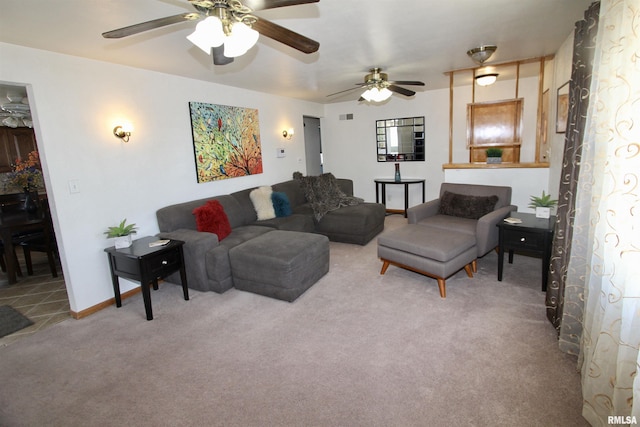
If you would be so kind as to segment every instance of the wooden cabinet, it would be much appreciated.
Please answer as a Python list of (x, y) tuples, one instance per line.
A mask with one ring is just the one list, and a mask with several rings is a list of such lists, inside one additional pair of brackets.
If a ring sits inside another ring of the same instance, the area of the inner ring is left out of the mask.
[(35, 134), (32, 128), (20, 128), (0, 127), (0, 173), (4, 173), (11, 172), (11, 165), (15, 162), (16, 158), (26, 158), (29, 152), (37, 150)]
[(502, 163), (520, 163), (520, 155), (523, 109), (523, 98), (517, 99), (467, 104), (467, 146), (470, 151), (470, 163), (486, 163), (486, 149), (490, 147), (503, 149)]

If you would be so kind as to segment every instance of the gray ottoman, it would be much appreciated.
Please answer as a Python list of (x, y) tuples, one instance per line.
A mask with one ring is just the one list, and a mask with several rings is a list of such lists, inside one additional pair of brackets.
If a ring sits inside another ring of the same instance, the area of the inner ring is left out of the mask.
[(329, 239), (324, 235), (292, 231), (275, 230), (264, 234), (250, 240), (229, 250), (229, 255), (233, 280), (235, 288), (278, 299), (292, 302), (329, 271)]
[(441, 298), (446, 298), (446, 279), (463, 268), (469, 277), (473, 277), (473, 272), (477, 271), (476, 257), (477, 255), (475, 237), (466, 233), (453, 231), (417, 224), (408, 224), (397, 230), (381, 235), (378, 239), (378, 255), (384, 263), (380, 274), (385, 273), (390, 264), (413, 271), (437, 279)]

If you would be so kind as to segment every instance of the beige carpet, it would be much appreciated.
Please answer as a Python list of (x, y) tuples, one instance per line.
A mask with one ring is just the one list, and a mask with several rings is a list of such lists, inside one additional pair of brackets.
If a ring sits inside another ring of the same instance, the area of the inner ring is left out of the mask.
[[(111, 307), (82, 320), (68, 320), (0, 349), (0, 426), (54, 425), (59, 426), (466, 426), (582, 426), (580, 384), (575, 358), (558, 351), (555, 330), (545, 318), (544, 295), (540, 290), (540, 260), (517, 255), (513, 265), (505, 264), (504, 282), (496, 281), (496, 253), (491, 253), (478, 261), (479, 273), (471, 280), (462, 271), (447, 281), (447, 299), (440, 299), (435, 280), (393, 267), (380, 277), (375, 240), (365, 247), (331, 243), (331, 272), (292, 304), (232, 289), (224, 294), (191, 292), (191, 301), (183, 301), (180, 287), (165, 283), (152, 296), (155, 320), (146, 322), (140, 295), (124, 301), (122, 308)], [(405, 223), (401, 216), (390, 216), (385, 233)]]

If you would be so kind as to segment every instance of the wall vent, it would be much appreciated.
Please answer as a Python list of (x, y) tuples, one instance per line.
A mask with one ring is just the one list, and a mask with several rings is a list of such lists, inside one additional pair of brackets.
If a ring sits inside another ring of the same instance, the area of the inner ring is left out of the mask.
[(339, 120), (353, 120), (354, 116), (353, 117), (353, 113), (349, 113), (347, 114), (343, 114), (339, 115)]

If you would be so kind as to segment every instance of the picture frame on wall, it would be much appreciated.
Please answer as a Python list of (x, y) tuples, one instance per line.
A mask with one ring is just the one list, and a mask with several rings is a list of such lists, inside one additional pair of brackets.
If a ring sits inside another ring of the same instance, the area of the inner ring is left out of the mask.
[(569, 81), (565, 83), (557, 89), (557, 99), (556, 122), (556, 133), (565, 133), (567, 128), (568, 113), (569, 105)]

